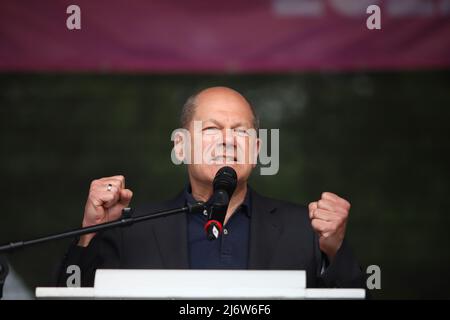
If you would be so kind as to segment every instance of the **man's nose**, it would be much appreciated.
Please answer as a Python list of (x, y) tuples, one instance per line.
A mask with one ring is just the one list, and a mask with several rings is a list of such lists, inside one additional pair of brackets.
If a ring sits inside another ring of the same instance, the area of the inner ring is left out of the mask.
[(226, 130), (225, 128), (223, 131), (223, 142), (225, 146), (231, 145), (234, 146), (235, 144), (235, 138), (231, 129)]

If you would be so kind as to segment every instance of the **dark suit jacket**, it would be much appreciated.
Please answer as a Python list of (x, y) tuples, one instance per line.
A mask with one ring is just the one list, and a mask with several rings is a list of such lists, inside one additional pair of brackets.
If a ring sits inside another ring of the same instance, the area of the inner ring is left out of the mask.
[[(312, 229), (307, 207), (268, 198), (258, 194), (250, 189), (252, 205), (249, 252), (249, 269), (295, 270), (307, 270), (307, 287), (365, 287), (365, 278), (348, 245), (345, 240), (336, 255), (332, 263), (326, 266), (325, 271), (322, 270), (325, 255), (319, 250), (318, 237)], [(82, 286), (93, 286), (95, 269), (189, 269), (187, 222), (186, 214), (177, 214), (139, 223), (126, 227), (110, 230), (97, 234), (86, 248), (79, 247), (74, 243), (69, 249), (62, 262), (57, 280), (58, 285), (65, 286), (67, 277), (66, 270), (68, 265), (77, 265), (81, 268)], [(136, 216), (159, 210), (185, 206), (184, 193), (180, 193), (176, 198), (165, 202), (140, 206), (134, 211)]]

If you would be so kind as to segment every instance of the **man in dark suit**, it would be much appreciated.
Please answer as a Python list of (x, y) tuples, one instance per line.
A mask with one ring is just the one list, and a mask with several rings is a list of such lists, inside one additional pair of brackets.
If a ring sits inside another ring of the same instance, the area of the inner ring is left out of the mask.
[[(60, 285), (66, 285), (67, 266), (78, 265), (81, 270), (81, 282), (83, 286), (92, 286), (96, 269), (105, 268), (162, 269), (248, 269), (307, 270), (307, 287), (364, 287), (364, 276), (344, 238), (350, 206), (348, 201), (330, 192), (324, 192), (319, 200), (310, 203), (308, 208), (290, 203), (267, 198), (258, 194), (248, 186), (247, 181), (255, 165), (255, 158), (259, 151), (260, 140), (248, 133), (253, 129), (258, 129), (258, 122), (254, 110), (244, 97), (234, 90), (223, 87), (214, 87), (202, 91), (189, 98), (182, 110), (181, 123), (185, 134), (175, 134), (174, 153), (178, 160), (187, 163), (189, 182), (182, 192), (173, 199), (160, 203), (144, 205), (136, 208), (135, 214), (139, 215), (157, 210), (174, 208), (198, 201), (207, 201), (213, 193), (212, 182), (216, 173), (225, 163), (236, 171), (238, 180), (236, 189), (230, 201), (224, 223), (223, 234), (216, 240), (208, 240), (203, 229), (207, 217), (203, 214), (178, 214), (96, 234), (83, 235), (71, 246), (63, 260), (58, 279)], [(124, 176), (113, 176), (92, 181), (84, 213), (83, 227), (94, 225), (118, 219), (123, 209), (129, 205), (133, 193), (126, 188)], [(196, 135), (201, 137), (201, 147), (186, 137)], [(197, 151), (203, 161), (189, 161), (196, 158)]]

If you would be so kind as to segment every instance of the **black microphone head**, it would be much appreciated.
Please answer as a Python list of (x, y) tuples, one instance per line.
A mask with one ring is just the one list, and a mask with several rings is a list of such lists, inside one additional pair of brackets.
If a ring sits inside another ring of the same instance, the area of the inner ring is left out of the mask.
[(218, 170), (213, 181), (213, 187), (214, 191), (219, 190), (225, 190), (227, 193), (229, 198), (231, 199), (231, 197), (235, 190), (237, 185), (237, 176), (236, 171), (232, 168), (228, 166), (224, 166)]
[(213, 188), (214, 192), (210, 200), (208, 200), (209, 208), (209, 217), (204, 227), (209, 240), (213, 240), (218, 238), (222, 232), (223, 228), (223, 225), (227, 210), (230, 200), (237, 186), (237, 175), (235, 170), (231, 167), (225, 166), (218, 170), (213, 181)]

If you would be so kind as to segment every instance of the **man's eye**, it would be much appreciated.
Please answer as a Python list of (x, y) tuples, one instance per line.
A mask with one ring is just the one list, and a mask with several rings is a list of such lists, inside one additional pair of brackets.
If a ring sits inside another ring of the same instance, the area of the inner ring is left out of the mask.
[(219, 130), (218, 128), (212, 127), (206, 127), (208, 128), (204, 128), (203, 131), (204, 134), (209, 135), (217, 134)]
[(234, 131), (237, 136), (239, 136), (243, 137), (248, 136), (248, 133), (246, 129), (235, 129)]

